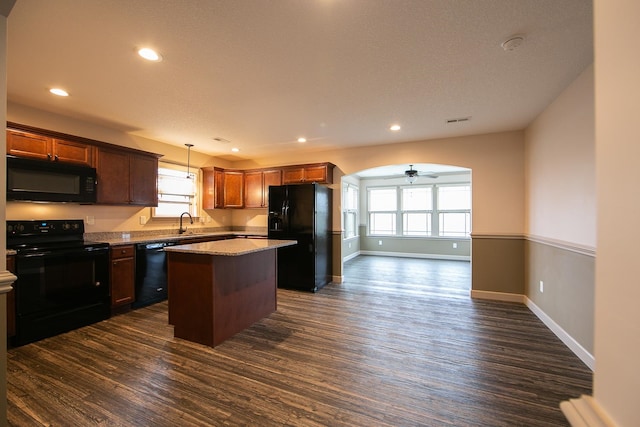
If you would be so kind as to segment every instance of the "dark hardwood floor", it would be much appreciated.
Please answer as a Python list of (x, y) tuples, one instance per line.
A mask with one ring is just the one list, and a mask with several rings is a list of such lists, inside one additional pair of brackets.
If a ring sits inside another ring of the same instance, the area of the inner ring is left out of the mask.
[(470, 263), (361, 256), (346, 263), (344, 284), (328, 286), (316, 294), (278, 290), (278, 311), (214, 349), (173, 338), (172, 327), (168, 326), (166, 302), (120, 315), (100, 323), (8, 351), (8, 423), (13, 426), (216, 426), (220, 425), (291, 426), (568, 426), (558, 407), (559, 401), (591, 392), (592, 373), (523, 305), (469, 299)]

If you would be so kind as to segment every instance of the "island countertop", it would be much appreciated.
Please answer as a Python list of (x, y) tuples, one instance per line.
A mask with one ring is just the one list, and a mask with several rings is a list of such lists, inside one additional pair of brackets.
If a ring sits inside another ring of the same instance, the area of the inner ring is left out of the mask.
[(171, 252), (201, 254), (223, 256), (237, 256), (282, 247), (295, 245), (298, 242), (294, 240), (286, 240), (238, 238), (239, 239), (220, 240), (216, 241), (170, 246), (165, 247), (164, 251)]

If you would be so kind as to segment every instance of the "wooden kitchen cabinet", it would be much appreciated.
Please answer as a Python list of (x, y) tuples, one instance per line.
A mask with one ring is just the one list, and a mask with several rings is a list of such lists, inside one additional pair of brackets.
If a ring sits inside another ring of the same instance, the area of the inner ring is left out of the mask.
[(217, 168), (202, 168), (203, 178), (203, 209), (217, 209), (224, 208), (224, 170)]
[(152, 206), (157, 206), (158, 202), (157, 193), (158, 161), (156, 156), (137, 154), (119, 150), (98, 148), (96, 158), (96, 168), (98, 184), (97, 204), (108, 204)]
[(268, 193), (270, 185), (282, 185), (282, 173), (280, 169), (275, 170), (267, 170), (245, 171), (244, 182), (244, 208), (261, 208), (268, 207)]
[(244, 208), (244, 171), (232, 171), (215, 168), (205, 168), (203, 171), (203, 209), (231, 208)]
[(110, 259), (111, 263), (110, 270), (111, 302), (111, 307), (114, 308), (130, 304), (135, 301), (135, 249), (134, 245), (127, 245), (125, 246), (115, 246), (110, 249)]
[(308, 164), (284, 167), (282, 170), (282, 183), (285, 184), (312, 183), (329, 184), (333, 184), (333, 170), (335, 166), (331, 163), (320, 163), (316, 164)]
[(244, 172), (240, 171), (224, 171), (224, 208), (244, 208)]
[(93, 166), (93, 146), (88, 144), (56, 138), (29, 132), (9, 129), (7, 131), (7, 154), (13, 155), (19, 157), (26, 157), (49, 161), (54, 161), (64, 163), (68, 163), (86, 166)]
[[(7, 337), (11, 337), (15, 336), (16, 330), (16, 310), (15, 293), (15, 289), (13, 289), (7, 293), (6, 302), (7, 326)], [(7, 255), (6, 260), (6, 270), (14, 274), (15, 274), (15, 255)]]

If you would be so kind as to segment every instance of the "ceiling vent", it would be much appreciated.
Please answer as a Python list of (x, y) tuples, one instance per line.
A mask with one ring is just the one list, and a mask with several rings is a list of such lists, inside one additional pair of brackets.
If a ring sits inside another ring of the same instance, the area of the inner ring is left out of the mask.
[(457, 123), (469, 121), (471, 118), (471, 116), (467, 117), (457, 118), (447, 119), (446, 122), (448, 124)]
[(220, 137), (214, 137), (213, 140), (219, 143), (223, 144), (227, 144), (231, 142), (231, 141), (225, 139)]

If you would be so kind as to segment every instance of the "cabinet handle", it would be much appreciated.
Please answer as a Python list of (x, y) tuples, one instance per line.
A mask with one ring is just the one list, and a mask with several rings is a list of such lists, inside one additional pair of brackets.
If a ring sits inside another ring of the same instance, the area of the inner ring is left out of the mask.
[(50, 161), (52, 157), (53, 156), (49, 153), (47, 153), (47, 157)]
[(58, 154), (54, 155), (54, 161), (58, 161), (59, 160), (59, 156), (57, 155)]

